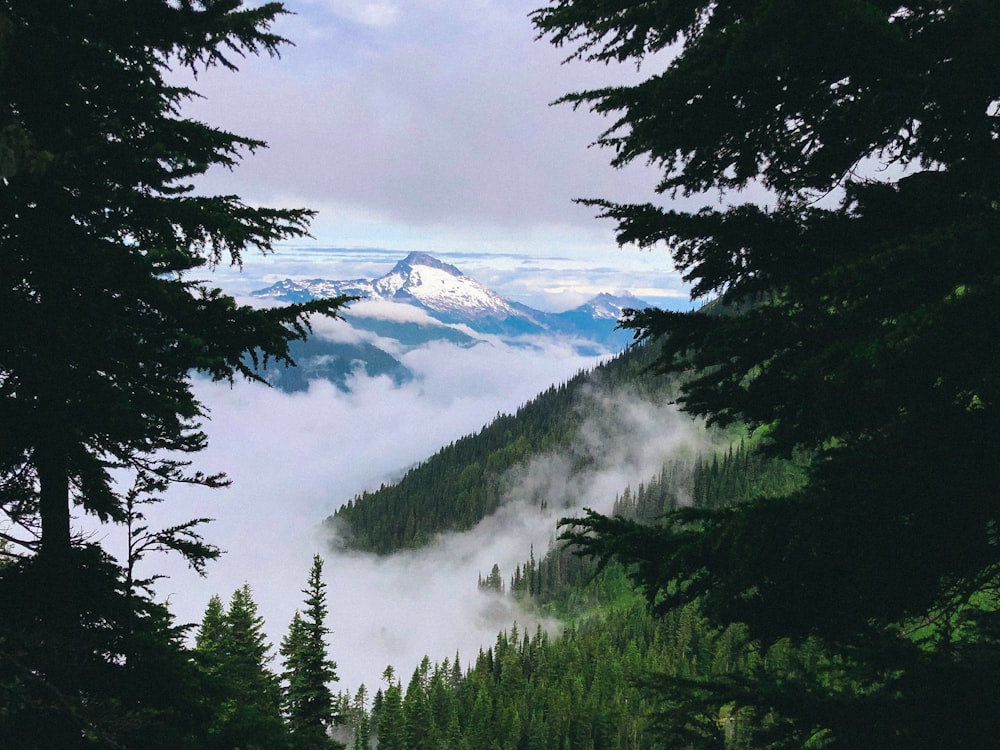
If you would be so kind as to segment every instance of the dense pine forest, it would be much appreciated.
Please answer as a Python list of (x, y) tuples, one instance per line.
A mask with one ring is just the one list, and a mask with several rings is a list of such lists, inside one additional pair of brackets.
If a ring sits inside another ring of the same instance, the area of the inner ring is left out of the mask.
[[(573, 464), (581, 468), (589, 459), (580, 449), (575, 435), (587, 415), (588, 402), (604, 393), (625, 392), (655, 401), (668, 399), (677, 379), (648, 376), (656, 354), (654, 346), (632, 347), (589, 372), (581, 372), (568, 381), (550, 388), (511, 414), (499, 415), (478, 433), (458, 439), (406, 473), (400, 481), (360, 495), (348, 501), (327, 522), (330, 531), (352, 548), (382, 554), (426, 544), (439, 532), (468, 529), (499, 508), (511, 486), (510, 475), (513, 467), (525, 464), (530, 457), (557, 452), (571, 456)], [(544, 504), (545, 497), (534, 500)]]
[[(418, 665), (387, 665), (380, 684), (350, 687), (330, 697), (331, 735), (351, 748), (413, 748), (524, 749), (685, 747), (689, 735), (709, 735), (720, 726), (731, 747), (742, 747), (770, 725), (750, 711), (700, 709), (679, 723), (677, 717), (663, 713), (659, 692), (664, 684), (690, 685), (717, 680), (731, 680), (763, 670), (775, 675), (789, 674), (820, 662), (822, 654), (811, 644), (797, 649), (786, 643), (762, 651), (740, 627), (713, 627), (693, 604), (658, 615), (620, 563), (602, 565), (561, 542), (546, 551), (527, 550), (525, 560), (512, 571), (494, 570), (479, 582), (486, 595), (516, 598), (524, 607), (564, 624), (527, 633), (514, 624), (476, 654), (426, 658)], [(227, 607), (218, 596), (211, 601), (197, 633), (195, 657), (220, 680), (222, 707), (213, 720), (214, 747), (278, 746), (296, 733), (282, 719), (282, 707), (294, 708), (302, 681), (293, 667), (310, 662), (300, 654), (324, 655), (327, 679), (335, 679), (335, 665), (318, 640), (302, 644), (298, 614), (280, 648), (286, 672), (272, 667), (273, 648), (265, 641), (249, 587), (234, 591)], [(666, 513), (682, 507), (719, 507), (786, 491), (802, 482), (801, 462), (768, 459), (741, 443), (718, 454), (670, 459), (658, 474), (623, 489), (614, 502), (614, 516), (655, 526)], [(317, 573), (323, 566), (318, 557), (306, 591), (308, 601), (325, 606)], [(635, 370), (623, 388), (655, 377), (647, 371)], [(323, 620), (313, 612), (312, 625)]]
[[(555, 631), (522, 632), (517, 626), (498, 634), (495, 643), (464, 662), (460, 653), (433, 663), (427, 657), (407, 679), (390, 666), (380, 685), (340, 694), (338, 704), (345, 730), (341, 735), (353, 748), (367, 748), (373, 736), (395, 748), (543, 749), (688, 747), (691, 736), (726, 737), (730, 747), (751, 747), (749, 739), (769, 730), (768, 722), (748, 711), (714, 711), (706, 707), (682, 717), (663, 713), (659, 692), (665, 684), (694, 686), (716, 680), (731, 680), (763, 670), (775, 675), (791, 674), (821, 659), (814, 645), (794, 648), (787, 642), (763, 651), (738, 626), (722, 629), (712, 626), (693, 604), (658, 616), (620, 563), (601, 566), (561, 543), (536, 559), (534, 549), (514, 571), (492, 570), (479, 584), (497, 596), (510, 596), (567, 624)], [(615, 503), (615, 515), (651, 524), (682, 505), (719, 507), (763, 494), (784, 492), (802, 482), (800, 462), (766, 459), (748, 447), (736, 446), (720, 455), (667, 462), (660, 473), (622, 491)]]
[[(767, 727), (752, 711), (700, 709), (679, 719), (663, 712), (659, 692), (664, 684), (687, 685), (734, 679), (762, 670), (781, 676), (821, 659), (816, 647), (793, 648), (789, 643), (763, 650), (739, 627), (719, 628), (708, 623), (696, 603), (658, 614), (623, 565), (576, 554), (572, 545), (559, 541), (549, 550), (526, 549), (524, 562), (511, 571), (493, 570), (478, 582), (485, 596), (513, 597), (526, 609), (561, 624), (526, 632), (514, 624), (476, 654), (429, 655), (418, 665), (388, 665), (378, 685), (346, 686), (336, 695), (336, 648), (326, 648), (322, 623), (326, 605), (321, 579), (322, 561), (317, 556), (304, 592), (304, 616), (297, 613), (278, 649), (268, 642), (249, 586), (212, 599), (195, 634), (194, 660), (212, 680), (216, 710), (205, 712), (213, 747), (317, 747), (340, 742), (351, 748), (557, 748), (622, 748), (685, 747), (686, 738), (721, 726), (734, 747), (740, 747)], [(778, 495), (802, 483), (802, 462), (768, 458), (743, 440), (702, 457), (684, 451), (666, 461), (658, 473), (624, 487), (614, 500), (614, 517), (652, 526), (679, 508), (720, 508), (761, 496)], [(641, 346), (572, 381), (578, 383), (600, 381), (608, 387), (661, 393), (665, 387), (649, 368), (650, 354)], [(509, 434), (520, 435), (531, 429), (552, 394), (565, 394), (573, 385), (552, 389), (505, 421)], [(310, 730), (296, 729), (295, 717), (312, 709)], [(419, 470), (404, 479), (419, 490)], [(311, 744), (302, 744), (305, 731), (318, 731)]]

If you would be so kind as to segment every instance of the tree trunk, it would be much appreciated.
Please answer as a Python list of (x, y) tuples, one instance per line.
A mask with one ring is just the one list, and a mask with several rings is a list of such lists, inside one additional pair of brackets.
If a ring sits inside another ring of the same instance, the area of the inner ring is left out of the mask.
[(70, 526), (69, 462), (67, 452), (59, 440), (45, 440), (36, 445), (34, 457), (39, 486), (39, 512), (41, 520), (41, 544), (37, 559), (39, 580), (37, 595), (28, 606), (34, 608), (38, 627), (36, 636), (39, 653), (37, 658), (39, 678), (48, 689), (40, 707), (38, 719), (45, 726), (37, 728), (37, 736), (43, 737), (45, 746), (71, 748), (80, 746), (81, 733), (86, 722), (80, 715), (81, 708), (73, 697), (82, 685), (80, 665), (85, 656), (80, 650), (79, 621), (76, 609), (80, 594), (73, 566)]
[(38, 444), (35, 450), (35, 461), (40, 489), (39, 508), (42, 535), (40, 552), (50, 563), (68, 560), (71, 548), (70, 521), (69, 473), (67, 452), (56, 440)]

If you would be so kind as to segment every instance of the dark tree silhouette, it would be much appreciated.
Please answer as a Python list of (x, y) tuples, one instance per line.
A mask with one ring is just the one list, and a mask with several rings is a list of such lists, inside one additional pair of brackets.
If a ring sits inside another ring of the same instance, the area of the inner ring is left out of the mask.
[[(1000, 297), (1000, 66), (992, 49), (1000, 33), (1000, 5), (974, 0), (949, 3), (839, 0), (825, 3), (555, 0), (532, 15), (539, 32), (578, 57), (601, 61), (645, 60), (655, 71), (638, 84), (570, 94), (565, 100), (617, 118), (599, 142), (613, 149), (616, 166), (643, 159), (662, 169), (658, 198), (642, 206), (590, 201), (617, 223), (620, 243), (665, 244), (697, 298), (714, 298), (698, 312), (631, 311), (625, 322), (641, 336), (664, 342), (662, 368), (690, 372), (680, 400), (685, 409), (719, 424), (745, 422), (778, 454), (804, 449), (812, 455), (807, 484), (797, 492), (716, 510), (680, 511), (656, 531), (591, 516), (576, 539), (599, 554), (615, 553), (638, 563), (642, 579), (670, 605), (698, 599), (716, 623), (746, 622), (754, 638), (821, 637), (850, 665), (863, 689), (849, 698), (819, 686), (812, 695), (782, 696), (782, 709), (799, 718), (799, 741), (826, 726), (839, 746), (924, 747), (990, 744), (998, 702), (980, 692), (985, 673), (1000, 664), (995, 637), (1000, 544), (998, 538), (998, 348)], [(668, 198), (705, 196), (706, 208), (689, 212), (672, 207)], [(760, 201), (724, 205), (745, 190), (767, 193)], [(760, 690), (761, 710), (777, 709), (779, 692)], [(960, 685), (942, 701), (934, 685)]]
[(288, 632), (280, 647), (284, 668), (283, 705), (295, 747), (304, 750), (319, 750), (323, 748), (336, 748), (341, 746), (327, 734), (336, 720), (333, 695), (329, 684), (337, 681), (336, 664), (328, 655), (327, 637), (330, 631), (326, 624), (328, 609), (326, 601), (326, 584), (322, 581), (323, 561), (319, 555), (314, 555), (306, 587), (302, 592), (305, 596), (303, 612), (296, 611)]
[[(1, 655), (22, 665), (22, 683), (30, 695), (11, 704), (8, 720), (49, 733), (42, 745), (68, 748), (120, 742), (135, 728), (112, 719), (115, 702), (133, 724), (142, 722), (141, 693), (107, 676), (124, 674), (143, 649), (179, 649), (180, 639), (165, 615), (138, 593), (132, 567), (137, 555), (163, 548), (180, 551), (197, 567), (216, 552), (189, 524), (162, 530), (144, 529), (128, 487), (128, 473), (156, 492), (175, 481), (218, 487), (228, 483), (224, 475), (193, 472), (185, 458), (207, 443), (199, 422), (207, 416), (190, 389), (192, 372), (218, 379), (260, 379), (259, 367), (274, 361), (289, 363), (288, 342), (307, 336), (309, 314), (335, 315), (344, 298), (266, 310), (242, 306), (203, 279), (219, 263), (241, 264), (249, 251), (271, 252), (279, 241), (305, 235), (311, 211), (248, 206), (237, 195), (198, 195), (191, 184), (212, 166), (230, 168), (265, 143), (182, 116), (182, 108), (197, 92), (177, 83), (172, 69), (198, 73), (216, 65), (233, 70), (244, 55), (276, 55), (285, 40), (270, 29), (285, 8), (278, 2), (249, 8), (239, 0), (1, 0), (0, 5), (0, 387), (0, 530), (4, 554), (17, 562), (2, 570), (4, 625), (0, 637)], [(73, 536), (73, 509), (130, 527), (127, 582), (99, 548)]]

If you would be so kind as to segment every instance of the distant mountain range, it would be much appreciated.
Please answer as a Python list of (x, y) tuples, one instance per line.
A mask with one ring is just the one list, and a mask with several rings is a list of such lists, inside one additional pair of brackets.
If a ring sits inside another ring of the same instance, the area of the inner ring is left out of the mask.
[(265, 373), (271, 382), (284, 390), (304, 390), (311, 379), (325, 378), (344, 388), (349, 375), (361, 367), (367, 375), (388, 375), (399, 383), (411, 376), (402, 363), (378, 344), (378, 338), (392, 340), (404, 351), (439, 340), (470, 347), (492, 336), (514, 345), (527, 346), (535, 336), (557, 337), (569, 340), (583, 354), (615, 353), (626, 347), (632, 334), (615, 329), (624, 307), (644, 308), (648, 304), (631, 295), (600, 294), (577, 308), (560, 313), (545, 312), (508, 300), (452, 266), (424, 253), (411, 253), (383, 276), (373, 279), (332, 280), (320, 279), (296, 280), (284, 279), (251, 295), (289, 303), (340, 295), (359, 296), (362, 300), (388, 304), (358, 306), (344, 313), (351, 328), (373, 335), (370, 343), (332, 342), (316, 337), (293, 347), (293, 355), (300, 366), (295, 370), (276, 370)]

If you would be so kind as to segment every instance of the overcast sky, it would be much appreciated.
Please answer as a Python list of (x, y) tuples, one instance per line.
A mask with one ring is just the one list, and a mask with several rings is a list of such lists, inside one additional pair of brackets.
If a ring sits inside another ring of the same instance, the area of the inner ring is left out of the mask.
[[(626, 201), (652, 199), (657, 174), (644, 166), (615, 171), (608, 163), (612, 153), (589, 146), (609, 123), (601, 117), (551, 102), (569, 91), (636, 80), (636, 67), (562, 62), (569, 52), (537, 39), (528, 14), (543, 3), (535, 0), (285, 0), (293, 15), (282, 18), (276, 30), (294, 42), (279, 60), (248, 58), (237, 73), (210, 70), (193, 85), (206, 97), (191, 104), (186, 113), (235, 132), (265, 140), (271, 147), (250, 157), (234, 172), (214, 171), (202, 186), (207, 190), (233, 192), (259, 204), (309, 207), (320, 211), (313, 225), (314, 247), (363, 248), (488, 256), (480, 266), (513, 270), (511, 256), (535, 258), (553, 293), (633, 290), (642, 297), (682, 292), (666, 251), (618, 250), (610, 221), (594, 219), (595, 210), (572, 202), (574, 198), (603, 197)], [(525, 282), (525, 294), (538, 294), (538, 282)], [(533, 270), (521, 264), (515, 269), (522, 275)], [(578, 271), (592, 268), (597, 272), (583, 277)]]

